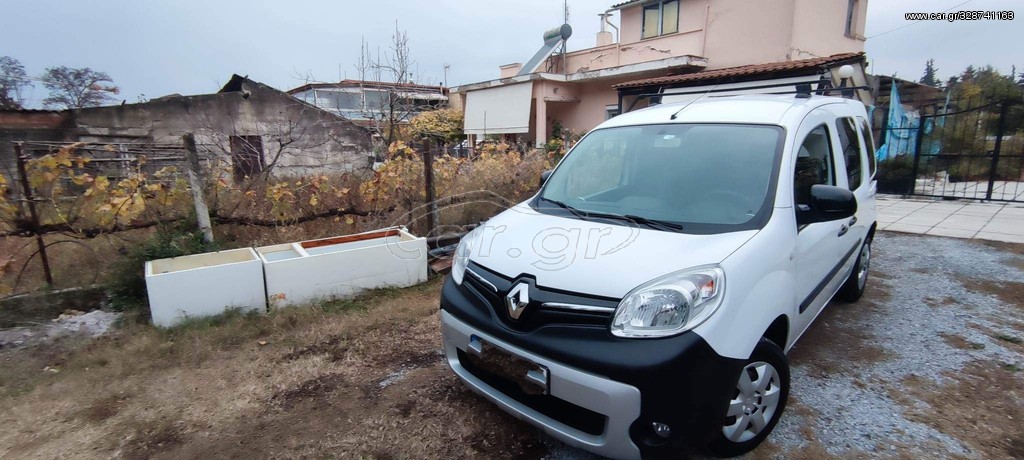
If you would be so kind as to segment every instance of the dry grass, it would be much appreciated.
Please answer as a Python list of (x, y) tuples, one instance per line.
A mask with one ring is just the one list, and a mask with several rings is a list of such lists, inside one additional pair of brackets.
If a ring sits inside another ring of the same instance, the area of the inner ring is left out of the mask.
[(815, 326), (807, 331), (790, 353), (790, 360), (807, 364), (809, 373), (820, 378), (826, 378), (832, 374), (859, 375), (859, 369), (891, 358), (892, 352), (880, 346), (870, 333), (859, 323), (870, 320), (878, 306), (873, 299), (882, 299), (890, 296), (884, 283), (874, 283), (868, 285), (865, 296), (861, 301), (852, 304), (832, 303), (815, 320)]
[[(63, 346), (0, 353), (0, 458), (89, 458), (304, 457), (349, 456), (373, 458), (453, 457), (458, 458), (539, 456), (545, 452), (539, 433), (508, 417), (464, 388), (441, 361), (437, 304), (438, 279), (410, 290), (377, 292), (359, 300), (338, 302), (305, 309), (284, 310), (264, 317), (248, 318), (236, 315), (165, 331), (137, 325), (83, 347)], [(61, 370), (57, 374), (40, 370), (47, 366)]]
[(994, 296), (998, 298), (1009, 305), (1024, 309), (1024, 283), (1010, 281), (998, 282), (985, 279), (974, 279), (968, 286), (973, 290), (990, 295)]
[(960, 335), (945, 333), (939, 333), (940, 337), (942, 337), (944, 341), (951, 346), (963, 350), (980, 350), (985, 348), (985, 345), (980, 343), (970, 341)]
[(962, 371), (946, 373), (952, 381), (942, 384), (918, 378), (909, 379), (903, 383), (901, 392), (908, 392), (911, 396), (927, 403), (928, 409), (923, 412), (905, 399), (899, 401), (908, 405), (908, 418), (929, 425), (942, 432), (957, 437), (968, 444), (984, 458), (1024, 458), (1024, 407), (1020, 403), (1022, 393), (1020, 385), (1021, 373), (992, 362), (979, 361), (968, 364)]
[(945, 296), (941, 298), (937, 298), (929, 296), (924, 298), (924, 303), (929, 306), (935, 308), (952, 306), (956, 306), (960, 304), (956, 299), (950, 296)]

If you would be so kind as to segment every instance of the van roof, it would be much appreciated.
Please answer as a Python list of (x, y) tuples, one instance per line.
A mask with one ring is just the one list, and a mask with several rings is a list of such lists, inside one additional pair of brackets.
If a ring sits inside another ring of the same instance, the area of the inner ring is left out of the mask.
[[(657, 105), (617, 116), (601, 124), (598, 128), (646, 124), (685, 123), (735, 123), (782, 124), (787, 114), (798, 116), (801, 120), (804, 114), (820, 106), (830, 104), (861, 104), (859, 101), (837, 97), (823, 96), (815, 96), (808, 98), (800, 98), (793, 95), (745, 95), (715, 96), (709, 95), (693, 101)], [(672, 115), (678, 113), (677, 117), (672, 121)]]

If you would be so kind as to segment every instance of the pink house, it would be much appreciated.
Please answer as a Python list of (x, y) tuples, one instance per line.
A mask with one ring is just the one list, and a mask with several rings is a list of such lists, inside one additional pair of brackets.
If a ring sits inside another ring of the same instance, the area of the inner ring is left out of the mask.
[[(539, 145), (547, 140), (554, 121), (575, 132), (584, 132), (620, 113), (661, 101), (677, 100), (686, 96), (669, 97), (672, 92), (689, 92), (705, 88), (741, 92), (745, 88), (770, 86), (775, 89), (810, 81), (832, 85), (865, 85), (863, 47), (867, 0), (778, 0), (754, 2), (747, 0), (634, 0), (614, 5), (600, 18), (602, 25), (594, 47), (567, 53), (561, 51), (572, 30), (566, 25), (545, 33), (543, 48), (526, 64), (501, 65), (499, 79), (452, 87), (452, 106), (462, 106), (466, 116), (465, 132), (472, 137), (499, 134)], [(844, 82), (833, 69), (851, 63), (855, 74)], [(608, 19), (616, 13), (620, 18), (618, 29)]]

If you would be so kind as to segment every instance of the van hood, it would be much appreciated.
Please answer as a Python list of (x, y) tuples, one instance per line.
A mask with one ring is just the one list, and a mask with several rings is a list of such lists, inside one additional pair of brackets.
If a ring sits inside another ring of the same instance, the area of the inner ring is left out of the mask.
[(540, 213), (524, 204), (518, 204), (487, 221), (471, 251), (469, 259), (476, 264), (511, 278), (527, 275), (535, 278), (537, 285), (549, 288), (606, 297), (620, 298), (639, 285), (662, 275), (690, 267), (719, 263), (752, 238), (758, 231), (752, 230), (711, 235), (697, 235), (655, 230), (619, 221), (585, 220)]

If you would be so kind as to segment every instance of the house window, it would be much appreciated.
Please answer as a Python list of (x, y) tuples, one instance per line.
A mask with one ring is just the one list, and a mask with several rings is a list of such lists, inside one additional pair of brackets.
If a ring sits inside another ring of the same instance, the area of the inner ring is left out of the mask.
[(679, 0), (670, 0), (652, 3), (644, 6), (642, 14), (643, 15), (642, 36), (644, 39), (678, 32), (679, 10)]
[(265, 164), (262, 140), (261, 136), (230, 136), (229, 140), (233, 167), (233, 175), (236, 182), (240, 182), (248, 178), (260, 173), (264, 170)]
[(621, 114), (620, 109), (618, 105), (606, 105), (606, 120), (613, 118)]
[(845, 26), (845, 36), (852, 38), (856, 37), (856, 24), (855, 24), (857, 13), (859, 9), (859, 0), (848, 0), (848, 8)]

